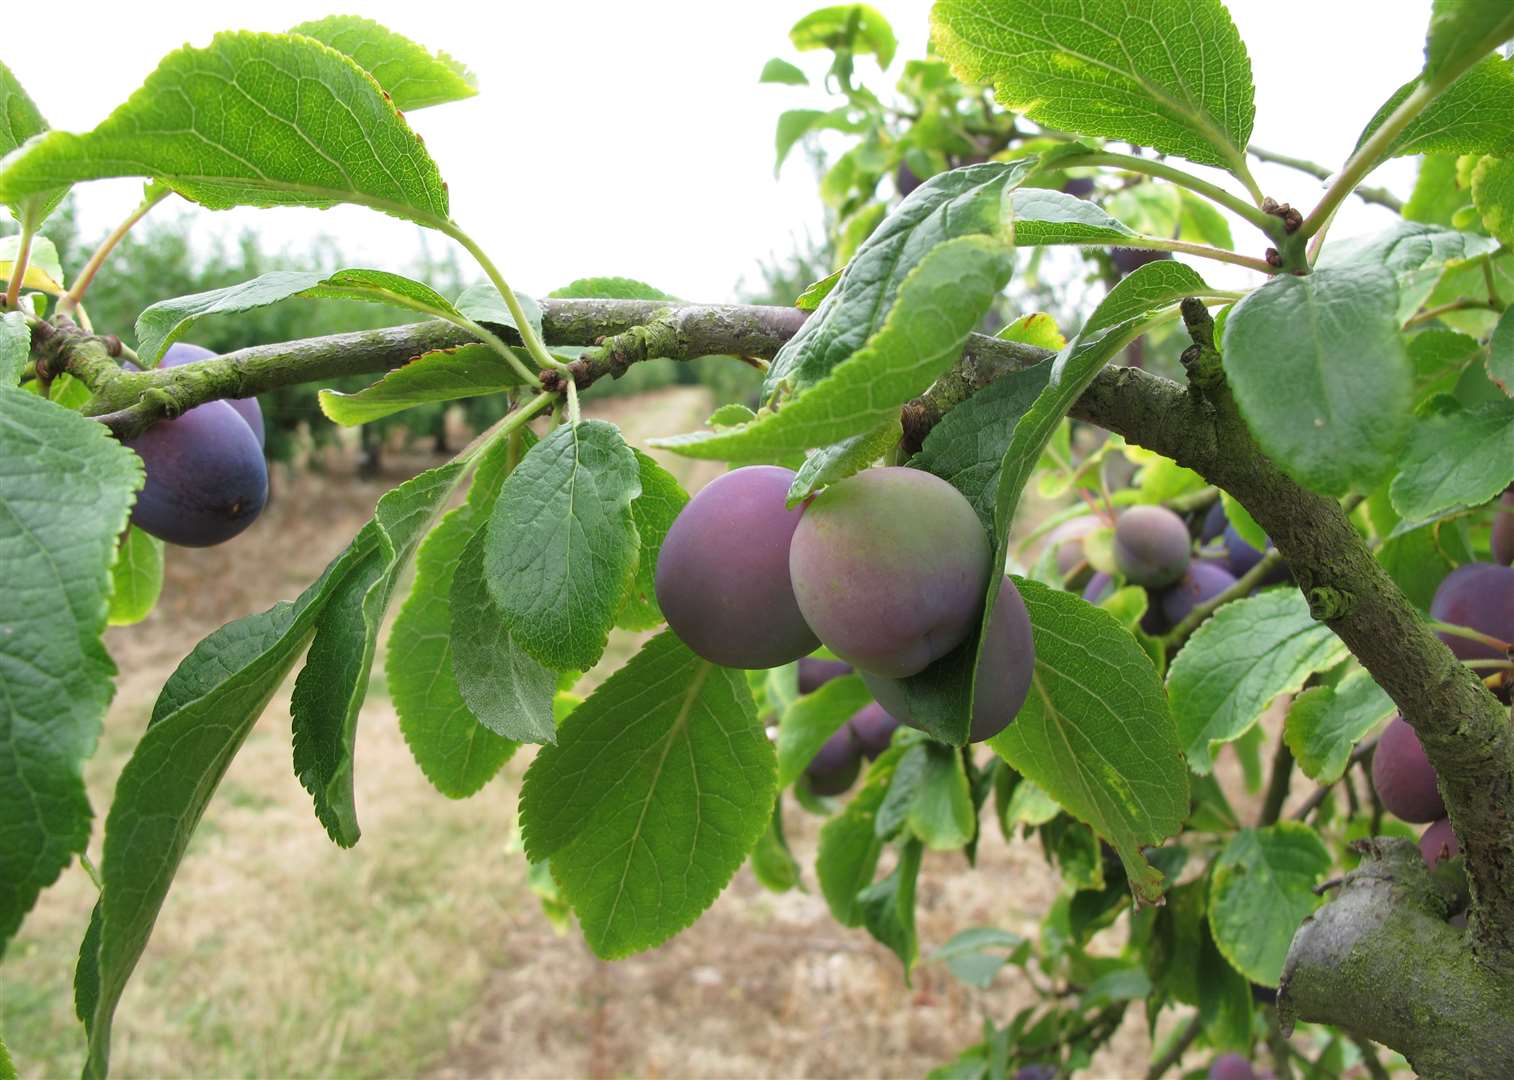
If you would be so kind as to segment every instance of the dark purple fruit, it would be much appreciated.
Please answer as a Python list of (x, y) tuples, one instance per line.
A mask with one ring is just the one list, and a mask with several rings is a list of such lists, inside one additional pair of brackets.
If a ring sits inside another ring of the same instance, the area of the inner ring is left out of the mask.
[(755, 669), (778, 666), (804, 657), (820, 644), (801, 615), (789, 577), (789, 546), (802, 511), (786, 509), (785, 502), (794, 473), (775, 466), (750, 466), (724, 474), (706, 486), (688, 502), (667, 533), (659, 555), (654, 585), (659, 606), (678, 637), (701, 657), (725, 667)]
[(1160, 589), (1175, 582), (1184, 574), (1191, 556), (1191, 539), (1186, 525), (1176, 513), (1161, 506), (1137, 506), (1126, 511), (1116, 522), (1114, 537), (1114, 558), (1119, 571), (1132, 583)]
[(1160, 601), (1163, 614), (1167, 622), (1175, 626), (1198, 606), (1215, 598), (1235, 583), (1237, 579), (1225, 568), (1211, 561), (1197, 560), (1191, 563), (1180, 580), (1161, 594)]
[(1385, 807), (1402, 820), (1415, 823), (1429, 823), (1447, 815), (1444, 803), (1436, 784), (1436, 775), (1413, 728), (1399, 716), (1395, 716), (1386, 727), (1374, 752), (1371, 771), (1374, 786)]
[(1228, 525), (1228, 520), (1225, 514), (1223, 500), (1217, 499), (1210, 506), (1204, 517), (1200, 533), (1200, 542), (1208, 544), (1223, 535)]
[(818, 795), (831, 796), (838, 795), (850, 788), (859, 775), (862, 757), (862, 749), (848, 725), (844, 725), (826, 741), (806, 768), (806, 774), (812, 791)]
[[(189, 363), (213, 358), (217, 355), (210, 350), (197, 345), (177, 341), (167, 349), (159, 363), (162, 369)], [(255, 397), (234, 399), (226, 399), (228, 403), (248, 425), (255, 435), (261, 448), (265, 443), (265, 427), (261, 409)]]
[[(1514, 641), (1514, 568), (1485, 563), (1470, 563), (1457, 568), (1445, 578), (1437, 589), (1430, 608), (1431, 617), (1438, 621), (1469, 628), (1504, 642)], [(1442, 632), (1439, 636), (1462, 661), (1505, 659), (1505, 654), (1492, 646), (1467, 638)]]
[(923, 179), (916, 175), (912, 169), (901, 161), (897, 168), (895, 176), (896, 186), (901, 197), (908, 196), (923, 183)]
[(798, 689), (801, 694), (810, 693), (833, 679), (852, 672), (854, 668), (844, 662), (810, 657), (803, 657), (798, 662)]
[(1155, 261), (1170, 260), (1172, 256), (1171, 252), (1163, 251), (1130, 249), (1126, 248), (1115, 248), (1110, 253), (1114, 265), (1122, 277), (1128, 275), (1143, 266)]
[(1497, 503), (1491, 535), (1491, 546), (1493, 562), (1505, 565), (1514, 564), (1514, 487), (1503, 493)]
[(853, 715), (848, 722), (854, 736), (868, 760), (876, 759), (890, 745), (894, 731), (900, 726), (900, 721), (874, 701)]
[[(1033, 675), (1035, 656), (1029, 617), (1023, 599), (1011, 581), (1005, 578), (984, 642), (976, 689), (969, 740), (976, 743), (991, 738), (1008, 726), (1025, 702)], [(911, 724), (910, 708), (902, 681), (873, 675), (863, 670), (863, 679), (883, 709), (904, 723)]]
[(1098, 604), (1115, 592), (1113, 575), (1102, 572), (1096, 572), (1083, 589), (1082, 598), (1089, 603)]
[(1420, 849), (1427, 865), (1433, 868), (1439, 863), (1457, 857), (1460, 852), (1459, 843), (1449, 820), (1442, 818), (1429, 826), (1421, 836), (1419, 843)]
[(1065, 579), (1085, 561), (1084, 538), (1101, 527), (1099, 520), (1092, 516), (1083, 516), (1063, 523), (1054, 528), (1046, 537), (1046, 547), (1054, 552), (1058, 574)]
[(944, 480), (915, 468), (874, 468), (831, 485), (810, 502), (793, 536), (788, 563), (799, 610), (814, 632), (834, 654), (862, 670), (897, 679), (913, 675), (960, 644), (979, 618), (992, 554), (986, 534), (968, 500)]
[[(1256, 566), (1264, 556), (1265, 552), (1260, 551), (1243, 539), (1233, 526), (1227, 525), (1223, 533), (1230, 571), (1238, 579)], [(1265, 575), (1258, 584), (1259, 588), (1281, 583), (1290, 580), (1290, 574), (1285, 564), (1280, 563)], [(1274, 546), (1269, 540), (1267, 544), (1267, 552), (1272, 551)]]
[(1094, 180), (1086, 177), (1073, 177), (1067, 179), (1062, 186), (1061, 191), (1067, 194), (1086, 199), (1095, 193), (1096, 187)]
[(254, 432), (228, 402), (217, 400), (194, 407), (176, 419), (161, 422), (124, 443), (143, 459), (146, 480), (132, 513), (131, 521), (150, 534), (179, 546), (203, 547), (223, 543), (247, 528), (263, 509), (269, 491), (266, 463)]
[(1057, 1074), (1057, 1069), (1054, 1065), (1040, 1063), (1026, 1065), (1019, 1068), (1014, 1075), (1014, 1080), (1056, 1080)]
[(1226, 1053), (1214, 1059), (1208, 1073), (1208, 1080), (1256, 1080), (1256, 1074), (1250, 1062), (1238, 1053)]

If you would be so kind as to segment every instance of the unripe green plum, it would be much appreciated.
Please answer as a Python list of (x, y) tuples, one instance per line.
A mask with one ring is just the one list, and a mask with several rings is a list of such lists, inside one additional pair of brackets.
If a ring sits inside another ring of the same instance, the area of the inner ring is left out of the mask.
[(894, 467), (871, 469), (831, 485), (810, 502), (793, 536), (788, 562), (794, 593), (804, 620), (831, 652), (861, 670), (892, 678), (912, 676), (962, 643), (980, 615), (991, 556), (989, 541), (968, 500), (944, 480), (922, 470)]
[(789, 547), (802, 513), (784, 506), (793, 474), (791, 470), (770, 466), (751, 466), (723, 474), (697, 493), (685, 506), (665, 536), (656, 567), (655, 590), (659, 605), (671, 628), (690, 649), (705, 659), (725, 667), (755, 669), (775, 667), (804, 657), (820, 645), (797, 606), (789, 573)]
[(849, 789), (861, 772), (862, 748), (848, 724), (843, 724), (840, 729), (825, 742), (805, 769), (811, 790), (816, 794), (826, 796), (838, 795)]
[(1429, 823), (1446, 815), (1445, 805), (1436, 783), (1436, 775), (1414, 730), (1401, 716), (1395, 716), (1384, 730), (1373, 755), (1371, 774), (1374, 787), (1386, 808), (1402, 820), (1417, 823)]
[[(1035, 656), (1030, 619), (1022, 597), (1011, 581), (1005, 578), (984, 640), (968, 741), (979, 742), (996, 736), (1011, 723), (1025, 702), (1034, 672)], [(878, 676), (864, 670), (862, 674), (865, 683), (886, 711), (904, 723), (913, 725), (909, 703), (902, 681)]]
[(1426, 863), (1433, 869), (1438, 863), (1455, 858), (1460, 854), (1459, 842), (1448, 819), (1442, 818), (1429, 826), (1420, 837), (1419, 846)]
[(1161, 506), (1136, 506), (1126, 511), (1116, 522), (1114, 537), (1114, 557), (1118, 569), (1131, 583), (1153, 588), (1161, 588), (1174, 583), (1182, 576), (1191, 559), (1191, 540), (1186, 524), (1176, 513)]

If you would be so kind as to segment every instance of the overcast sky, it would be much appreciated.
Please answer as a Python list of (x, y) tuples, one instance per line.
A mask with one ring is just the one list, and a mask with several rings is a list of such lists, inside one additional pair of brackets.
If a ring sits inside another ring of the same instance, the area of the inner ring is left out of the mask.
[[(305, 20), (354, 10), (466, 62), (478, 76), (481, 93), (471, 100), (408, 114), (449, 182), (454, 217), (482, 243), (515, 287), (539, 294), (580, 276), (614, 274), (636, 277), (688, 299), (722, 300), (763, 257), (783, 253), (819, 219), (815, 181), (797, 154), (777, 180), (772, 171), (773, 122), (785, 108), (830, 106), (819, 89), (759, 85), (755, 78), (774, 54), (797, 61), (816, 78), (823, 72), (822, 54), (793, 54), (786, 31), (816, 0), (774, 0), (752, 4), (693, 0), (554, 0), (550, 4), (365, 1), (361, 4), (264, 0), (248, 5), (115, 3), (76, 2), (67, 7), (67, 39), (29, 53), (9, 34), (3, 57), (55, 127), (87, 131), (138, 87), (160, 57), (183, 43), (205, 44), (217, 29), (281, 30)], [(1429, 0), (1230, 0), (1230, 9), (1250, 52), (1259, 101), (1254, 143), (1338, 168), (1374, 108), (1419, 68)], [(336, 235), (355, 263), (403, 270), (417, 248), (417, 228), (363, 209), (202, 212), (210, 230), (235, 230), (255, 220), (271, 248), (305, 245), (313, 231)], [(869, 58), (859, 61), (861, 79), (880, 90), (891, 87), (904, 60), (924, 54), (929, 0), (874, 0), (900, 37), (899, 55), (886, 79)], [(135, 204), (140, 181), (105, 181), (76, 188), (85, 234), (104, 231)], [(1256, 175), (1267, 193), (1308, 209), (1320, 189), (1315, 180), (1290, 170), (1260, 165)], [(1332, 235), (1366, 231), (1387, 217), (1352, 200)], [(1414, 175), (1410, 160), (1381, 168), (1373, 180), (1406, 193)]]

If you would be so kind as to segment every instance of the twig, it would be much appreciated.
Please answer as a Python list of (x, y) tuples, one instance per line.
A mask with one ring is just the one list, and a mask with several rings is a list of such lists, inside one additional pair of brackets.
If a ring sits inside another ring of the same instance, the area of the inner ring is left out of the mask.
[[(1322, 181), (1328, 180), (1332, 174), (1327, 167), (1310, 161), (1278, 153), (1252, 145), (1248, 149), (1248, 153), (1259, 160), (1288, 167), (1315, 177)], [(1402, 213), (1403, 201), (1385, 188), (1377, 187), (1359, 186), (1353, 193), (1364, 201), (1381, 205), (1397, 213)]]
[[(1289, 816), (1292, 820), (1303, 821), (1324, 802), (1334, 784), (1320, 786)], [(1353, 767), (1369, 761), (1380, 739), (1380, 735), (1375, 735), (1358, 743), (1349, 758), (1343, 776)]]
[(1173, 1045), (1155, 1062), (1149, 1067), (1144, 1080), (1160, 1080), (1174, 1066), (1179, 1062), (1187, 1050), (1203, 1031), (1204, 1024), (1202, 1015), (1196, 1013)]
[(1258, 820), (1258, 827), (1265, 827), (1275, 824), (1281, 815), (1282, 808), (1290, 790), (1294, 759), (1291, 749), (1280, 731), (1277, 741), (1268, 788)]

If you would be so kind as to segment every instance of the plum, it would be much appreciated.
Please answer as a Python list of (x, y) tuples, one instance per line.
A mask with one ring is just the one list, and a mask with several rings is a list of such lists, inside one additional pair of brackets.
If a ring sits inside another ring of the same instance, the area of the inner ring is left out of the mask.
[(1065, 580), (1081, 565), (1085, 563), (1085, 553), (1083, 539), (1101, 526), (1099, 520), (1092, 516), (1082, 516), (1062, 523), (1046, 535), (1046, 547), (1055, 552), (1055, 561), (1058, 574)]
[(854, 668), (844, 662), (810, 657), (803, 657), (798, 662), (798, 689), (801, 694), (810, 693), (833, 679), (852, 672)]
[(1111, 574), (1097, 571), (1089, 580), (1082, 593), (1082, 598), (1089, 603), (1098, 604), (1114, 593), (1114, 580)]
[(827, 796), (839, 795), (851, 787), (860, 773), (862, 748), (849, 725), (843, 724), (840, 729), (829, 738), (805, 768), (811, 789), (815, 794)]
[[(969, 738), (974, 743), (991, 738), (1006, 728), (1024, 704), (1034, 672), (1034, 651), (1030, 620), (1023, 599), (1011, 581), (1005, 578), (984, 641)], [(890, 714), (906, 724), (912, 724), (908, 699), (902, 681), (879, 676), (864, 670), (861, 675), (877, 701)]]
[(1169, 251), (1146, 250), (1126, 248), (1115, 248), (1110, 251), (1110, 256), (1116, 269), (1122, 277), (1130, 274), (1141, 267), (1152, 262), (1173, 259), (1172, 255)]
[(1514, 564), (1514, 487), (1503, 493), (1497, 504), (1491, 535), (1491, 549), (1494, 562), (1506, 565)]
[(1229, 524), (1225, 514), (1223, 500), (1217, 498), (1210, 506), (1202, 521), (1199, 538), (1202, 543), (1210, 543), (1223, 535)]
[(1433, 868), (1439, 863), (1457, 857), (1460, 852), (1458, 840), (1448, 819), (1443, 818), (1431, 824), (1421, 835), (1419, 847), (1427, 865)]
[[(1505, 642), (1514, 641), (1514, 568), (1487, 563), (1469, 563), (1454, 570), (1441, 582), (1431, 603), (1430, 616), (1437, 621), (1470, 628)], [(1493, 646), (1461, 636), (1441, 632), (1439, 636), (1457, 657), (1464, 661), (1506, 659), (1505, 654)]]
[(1207, 560), (1197, 560), (1192, 562), (1179, 581), (1161, 594), (1160, 601), (1163, 614), (1167, 622), (1175, 626), (1198, 606), (1218, 596), (1235, 583), (1237, 579), (1223, 565)]
[(1256, 1074), (1250, 1062), (1240, 1054), (1231, 1052), (1218, 1056), (1212, 1061), (1208, 1074), (1208, 1080), (1256, 1080)]
[(162, 421), (123, 443), (142, 458), (146, 479), (130, 520), (148, 533), (175, 545), (195, 547), (211, 546), (229, 540), (249, 526), (265, 506), (268, 493), (267, 465), (255, 434), (228, 401), (214, 400), (191, 409), (175, 419)]
[(1094, 180), (1087, 177), (1070, 177), (1062, 184), (1061, 192), (1080, 198), (1088, 198), (1096, 192), (1096, 186)]
[[(176, 342), (167, 349), (159, 363), (162, 369), (189, 363), (213, 358), (217, 355), (204, 347), (183, 342)], [(248, 425), (255, 435), (260, 447), (265, 446), (265, 427), (261, 409), (255, 397), (226, 399), (228, 403)]]
[(900, 721), (875, 701), (856, 713), (848, 720), (848, 725), (866, 757), (870, 760), (877, 758), (890, 745), (894, 731), (899, 727)]
[(789, 576), (789, 547), (802, 513), (784, 506), (794, 472), (776, 466), (750, 466), (727, 472), (703, 488), (684, 507), (665, 536), (656, 567), (655, 588), (658, 603), (671, 628), (688, 647), (706, 660), (730, 668), (761, 669), (789, 663), (809, 654), (820, 644), (800, 612)]
[(951, 484), (925, 471), (902, 467), (870, 469), (829, 486), (809, 503), (794, 534), (789, 554), (789, 569), (798, 606), (810, 628), (834, 654), (861, 670), (892, 678), (912, 676), (959, 645), (979, 619), (991, 560), (990, 543), (971, 505)]
[(1374, 787), (1386, 808), (1402, 820), (1415, 823), (1428, 823), (1445, 816), (1445, 806), (1436, 784), (1436, 775), (1413, 728), (1396, 714), (1385, 729), (1373, 754), (1371, 773)]
[(1056, 1066), (1043, 1063), (1034, 1063), (1020, 1067), (1014, 1075), (1013, 1080), (1056, 1080), (1058, 1073)]
[(1186, 524), (1175, 512), (1160, 506), (1136, 506), (1126, 511), (1116, 522), (1114, 537), (1114, 558), (1119, 571), (1132, 583), (1154, 588), (1164, 587), (1177, 581), (1188, 567), (1191, 555), (1191, 540)]

